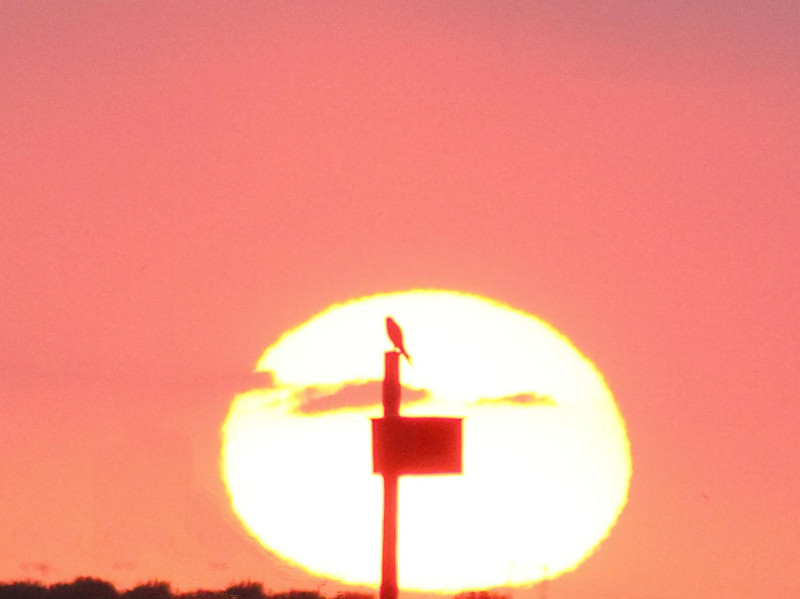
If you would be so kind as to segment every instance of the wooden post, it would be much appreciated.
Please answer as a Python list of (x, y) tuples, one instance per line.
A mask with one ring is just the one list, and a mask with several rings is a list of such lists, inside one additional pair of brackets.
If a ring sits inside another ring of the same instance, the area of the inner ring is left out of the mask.
[[(380, 599), (398, 599), (397, 571), (397, 511), (398, 475), (397, 471), (383, 472), (384, 487), (382, 561), (380, 595)], [(399, 410), (401, 390), (399, 376), (399, 353), (395, 351), (385, 352), (385, 371), (383, 383), (383, 398), (384, 418), (399, 418)]]
[(372, 419), (373, 472), (383, 475), (384, 489), (381, 577), (379, 599), (398, 599), (397, 564), (398, 478), (405, 474), (430, 475), (462, 473), (462, 418), (417, 417), (401, 417), (399, 413), (401, 394), (399, 370), (400, 351), (385, 352), (385, 370), (382, 389), (384, 418)]
[(395, 351), (390, 351), (384, 353), (385, 361), (385, 373), (383, 383), (383, 398), (384, 418), (399, 417), (400, 398), (401, 394), (399, 374), (399, 359), (400, 353)]

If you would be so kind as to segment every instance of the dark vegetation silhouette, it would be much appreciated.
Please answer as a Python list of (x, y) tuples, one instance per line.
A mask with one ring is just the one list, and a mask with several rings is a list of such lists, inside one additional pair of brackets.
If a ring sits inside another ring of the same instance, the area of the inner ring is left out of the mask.
[[(161, 581), (151, 581), (124, 591), (118, 591), (110, 582), (90, 577), (80, 577), (69, 583), (58, 583), (46, 586), (39, 582), (26, 581), (8, 582), (0, 582), (0, 599), (327, 599), (317, 592), (309, 591), (292, 591), (277, 593), (265, 592), (262, 583), (248, 581), (232, 585), (223, 590), (199, 590), (183, 593), (173, 592), (169, 583)], [(345, 592), (336, 595), (335, 599), (376, 599), (375, 595), (367, 593)]]
[(455, 595), (454, 599), (509, 599), (509, 595), (492, 590), (479, 590), (477, 591), (465, 591)]
[[(199, 590), (183, 593), (173, 592), (169, 583), (161, 581), (150, 581), (125, 591), (118, 591), (110, 582), (90, 577), (80, 577), (69, 583), (58, 583), (46, 586), (38, 582), (25, 581), (0, 583), (0, 599), (327, 599), (318, 592), (310, 591), (292, 591), (277, 593), (265, 592), (262, 583), (249, 581), (232, 585), (223, 590)], [(509, 599), (507, 595), (493, 591), (482, 590), (463, 592), (455, 595), (454, 599)], [(376, 599), (376, 595), (370, 593), (350, 592), (340, 592), (332, 599)]]

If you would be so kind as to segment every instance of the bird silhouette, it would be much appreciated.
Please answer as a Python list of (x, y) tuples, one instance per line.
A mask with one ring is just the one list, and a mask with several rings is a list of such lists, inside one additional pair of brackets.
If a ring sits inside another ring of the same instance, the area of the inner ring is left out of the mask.
[(404, 346), (402, 330), (392, 317), (386, 317), (386, 325), (388, 336), (397, 351), (405, 357), (409, 364), (411, 364), (411, 359)]

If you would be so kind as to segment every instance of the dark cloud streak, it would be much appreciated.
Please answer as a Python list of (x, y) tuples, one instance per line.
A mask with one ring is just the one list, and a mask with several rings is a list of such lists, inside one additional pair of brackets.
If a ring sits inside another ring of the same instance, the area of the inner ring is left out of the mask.
[(532, 393), (518, 394), (493, 398), (482, 398), (475, 402), (479, 405), (511, 404), (518, 405), (528, 405), (551, 406), (555, 406), (556, 402), (551, 397)]
[[(294, 411), (301, 414), (317, 414), (345, 410), (361, 409), (380, 405), (382, 400), (382, 384), (379, 380), (366, 383), (347, 385), (332, 394), (326, 394), (324, 389), (317, 387), (309, 387), (304, 390), (302, 400)], [(403, 395), (402, 402), (406, 404), (420, 401), (428, 397), (428, 391), (403, 388)]]

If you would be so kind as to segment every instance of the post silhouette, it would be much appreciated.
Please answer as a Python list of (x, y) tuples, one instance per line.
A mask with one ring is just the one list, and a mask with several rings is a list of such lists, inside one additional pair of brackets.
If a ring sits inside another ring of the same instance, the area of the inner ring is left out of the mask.
[[(397, 574), (397, 507), (398, 473), (395, 468), (383, 472), (384, 491), (383, 518), (382, 557), (380, 599), (397, 599), (398, 595)], [(389, 351), (384, 354), (385, 371), (382, 390), (384, 414), (385, 419), (399, 419), (399, 410), (401, 390), (399, 376), (399, 359), (400, 353), (396, 351)]]

